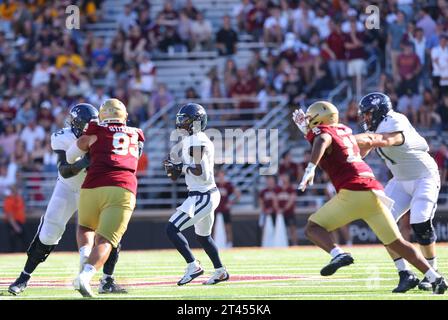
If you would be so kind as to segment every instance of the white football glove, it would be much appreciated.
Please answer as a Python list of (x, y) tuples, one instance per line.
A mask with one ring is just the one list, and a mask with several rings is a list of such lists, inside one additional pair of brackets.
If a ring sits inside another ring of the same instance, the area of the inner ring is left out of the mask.
[(306, 115), (302, 109), (297, 109), (293, 112), (292, 117), (292, 118), (294, 122), (302, 133), (305, 135), (307, 135), (308, 131), (308, 121), (306, 117)]
[(298, 189), (304, 192), (308, 184), (309, 185), (313, 185), (313, 182), (315, 174), (316, 165), (310, 162), (307, 166), (305, 170), (304, 174), (300, 183), (298, 187)]

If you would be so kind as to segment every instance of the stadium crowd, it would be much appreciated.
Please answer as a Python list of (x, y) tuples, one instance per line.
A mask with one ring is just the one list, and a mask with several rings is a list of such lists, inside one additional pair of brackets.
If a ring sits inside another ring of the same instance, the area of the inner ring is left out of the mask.
[[(435, 130), (439, 134), (448, 129), (448, 4), (443, 0), (430, 2), (407, 0), (386, 1), (308, 0), (243, 0), (226, 15), (215, 33), (207, 15), (194, 6), (194, 0), (165, 1), (163, 9), (151, 20), (151, 0), (130, 0), (118, 22), (119, 28), (110, 43), (82, 29), (69, 30), (64, 27), (66, 17), (65, 8), (74, 1), (0, 0), (0, 187), (15, 186), (19, 172), (56, 171), (56, 158), (50, 148), (49, 133), (63, 126), (70, 106), (84, 100), (97, 106), (106, 98), (116, 97), (126, 104), (132, 125), (140, 125), (165, 105), (175, 100), (165, 84), (157, 82), (157, 72), (153, 59), (173, 52), (192, 51), (216, 51), (227, 59), (222, 75), (216, 68), (210, 70), (199, 88), (187, 88), (186, 98), (231, 97), (287, 95), (291, 106), (309, 99), (323, 96), (344, 80), (348, 81), (359, 99), (367, 71), (373, 67), (366, 62), (373, 58), (380, 62), (381, 76), (377, 90), (387, 93), (398, 111), (405, 113), (416, 127)], [(240, 35), (250, 35), (253, 41), (264, 43), (262, 50), (254, 50), (249, 66), (238, 66), (234, 59)], [(101, 21), (101, 0), (76, 0), (81, 10), (81, 25)], [(443, 142), (433, 153), (440, 167), (444, 183), (447, 184), (448, 146)], [(380, 7), (380, 29), (367, 29), (364, 24), (368, 16), (365, 10), (370, 3)], [(356, 98), (347, 107), (342, 120), (354, 128), (358, 126)], [(241, 103), (232, 107), (245, 108), (255, 107), (253, 103)], [(103, 79), (104, 85), (95, 86), (95, 79)], [(292, 177), (296, 182), (301, 170)]]

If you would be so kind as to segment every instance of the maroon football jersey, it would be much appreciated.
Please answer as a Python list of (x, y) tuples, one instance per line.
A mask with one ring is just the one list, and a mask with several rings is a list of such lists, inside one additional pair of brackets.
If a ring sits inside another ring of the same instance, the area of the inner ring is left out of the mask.
[(131, 127), (118, 123), (99, 123), (95, 121), (91, 121), (88, 125), (84, 133), (86, 135), (97, 135), (97, 141), (90, 146), (89, 154), (90, 156), (90, 165), (87, 171), (87, 175), (81, 188), (94, 188), (106, 186), (115, 186), (124, 188), (136, 194), (137, 188), (137, 180), (136, 175), (138, 160), (138, 142), (145, 140), (142, 130), (137, 128)]
[(323, 133), (331, 134), (332, 140), (331, 145), (320, 161), (319, 167), (327, 173), (336, 190), (345, 189), (357, 191), (368, 190), (374, 189), (379, 190), (383, 189), (381, 183), (377, 181), (370, 167), (362, 159), (360, 155), (360, 150), (350, 128), (342, 124), (338, 124), (333, 126), (325, 125), (318, 126), (309, 131), (307, 135), (307, 140), (312, 143), (315, 137)]
[(216, 212), (227, 213), (230, 211), (229, 205), (229, 199), (230, 195), (234, 193), (234, 188), (232, 184), (230, 182), (220, 183), (217, 182), (216, 184), (220, 192), (221, 196), (220, 202), (216, 210), (215, 209)]
[(287, 207), (287, 205), (291, 196), (296, 193), (296, 189), (292, 186), (291, 185), (287, 187), (277, 187), (275, 190), (278, 200), (278, 205), (279, 209), (283, 212), (284, 216), (290, 216), (294, 215), (294, 211), (295, 205), (294, 201), (291, 205)]
[(265, 212), (263, 213), (267, 214), (271, 214), (274, 213), (274, 198), (276, 197), (275, 190), (276, 189), (272, 189), (266, 188), (261, 191), (259, 195), (263, 204)]

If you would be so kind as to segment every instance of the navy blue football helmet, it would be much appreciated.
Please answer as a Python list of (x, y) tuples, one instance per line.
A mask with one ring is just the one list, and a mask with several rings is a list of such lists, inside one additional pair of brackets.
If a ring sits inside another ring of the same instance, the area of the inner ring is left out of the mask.
[(371, 114), (370, 121), (369, 119), (368, 123), (363, 120), (362, 126), (365, 131), (375, 131), (378, 127), (381, 122), (387, 115), (392, 108), (391, 99), (386, 95), (382, 93), (378, 92), (374, 92), (364, 96), (360, 101), (358, 106), (359, 110), (359, 114), (361, 119), (365, 119), (363, 116), (369, 113)]
[(93, 105), (86, 103), (79, 103), (74, 106), (70, 109), (68, 122), (74, 135), (78, 138), (82, 135), (84, 129), (89, 122), (93, 119), (98, 119), (98, 111)]
[(186, 130), (190, 135), (197, 132), (205, 130), (207, 123), (207, 115), (204, 107), (198, 104), (194, 103), (188, 103), (180, 108), (180, 109), (176, 115), (176, 128)]

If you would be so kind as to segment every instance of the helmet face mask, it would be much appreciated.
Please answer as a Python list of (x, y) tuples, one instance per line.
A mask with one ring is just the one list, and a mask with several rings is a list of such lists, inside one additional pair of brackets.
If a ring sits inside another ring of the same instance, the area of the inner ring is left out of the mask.
[(85, 103), (81, 103), (74, 106), (70, 109), (69, 117), (66, 121), (66, 125), (69, 126), (76, 137), (79, 138), (82, 134), (87, 124), (93, 119), (98, 119), (98, 111), (92, 105)]
[(190, 135), (205, 130), (207, 123), (207, 115), (204, 108), (200, 105), (195, 103), (189, 103), (183, 106), (182, 106), (176, 116), (176, 129), (184, 130)]
[(193, 121), (194, 120), (187, 116), (188, 115), (178, 113), (176, 116), (176, 128), (178, 129), (185, 130), (188, 132), (190, 132), (192, 128)]

